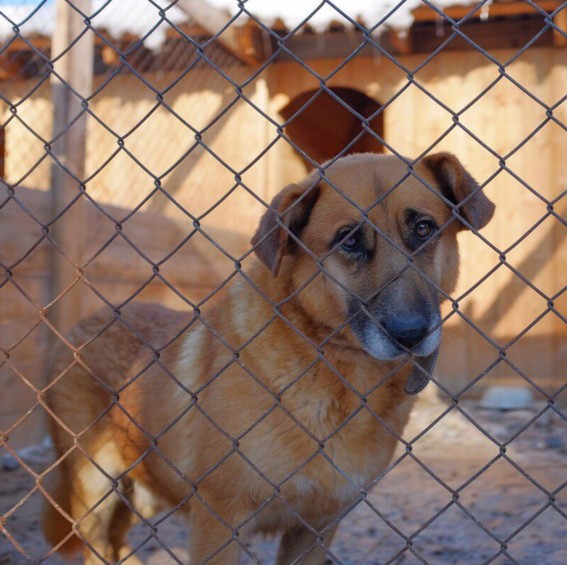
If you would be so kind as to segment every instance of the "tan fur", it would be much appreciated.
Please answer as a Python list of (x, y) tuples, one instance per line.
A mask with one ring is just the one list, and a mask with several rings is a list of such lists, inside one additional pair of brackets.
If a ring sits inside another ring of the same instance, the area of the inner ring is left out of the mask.
[[(178, 506), (188, 520), (191, 563), (237, 564), (241, 540), (253, 532), (284, 533), (277, 562), (323, 563), (326, 555), (311, 530), (322, 531), (323, 544), (328, 548), (336, 528), (334, 520), (387, 465), (408, 419), (413, 400), (403, 390), (411, 365), (399, 353), (383, 360), (372, 356), (348, 323), (353, 291), (382, 313), (416, 302), (420, 311), (436, 312), (442, 297), (415, 269), (407, 269), (407, 257), (396, 247), (406, 248), (407, 209), (417, 209), (446, 227), (424, 251), (416, 254), (413, 261), (446, 294), (454, 288), (458, 267), (456, 234), (463, 226), (436, 191), (458, 203), (467, 198), (460, 216), (481, 228), (492, 216), (492, 206), (454, 156), (442, 153), (417, 165), (415, 170), (430, 187), (411, 176), (376, 206), (376, 200), (405, 175), (407, 167), (395, 157), (364, 154), (340, 159), (326, 170), (327, 182), (319, 182), (315, 174), (281, 192), (271, 204), (288, 230), (278, 226), (275, 213), (267, 211), (253, 240), (259, 259), (222, 290), (215, 305), (195, 315), (174, 312), (155, 305), (131, 305), (117, 318), (109, 309), (80, 324), (69, 338), (79, 351), (75, 361), (69, 351), (56, 351), (52, 372), (56, 381), (48, 392), (48, 404), (63, 424), (50, 423), (60, 463), (51, 496), (58, 509), (47, 503), (43, 524), (49, 542), (67, 551), (86, 543), (85, 556), (88, 562), (115, 561), (129, 555), (123, 537), (136, 518), (129, 508), (148, 516), (162, 508)], [(368, 209), (368, 219), (391, 239), (389, 243), (366, 226), (373, 248), (371, 260), (356, 262), (339, 250), (329, 254), (330, 244), (340, 227), (363, 219), (359, 208)], [(330, 184), (343, 191), (353, 203), (348, 203)], [(189, 323), (182, 336), (164, 348)], [(314, 257), (321, 260), (326, 273), (321, 271)], [(377, 298), (372, 295), (386, 285)]]

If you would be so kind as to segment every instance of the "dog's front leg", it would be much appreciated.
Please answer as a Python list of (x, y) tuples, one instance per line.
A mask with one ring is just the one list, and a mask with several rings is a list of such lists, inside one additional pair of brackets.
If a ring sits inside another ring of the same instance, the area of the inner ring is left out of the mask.
[(306, 527), (299, 525), (286, 531), (283, 536), (279, 548), (277, 558), (277, 565), (289, 565), (293, 564), (310, 565), (323, 565), (327, 556), (325, 549), (329, 547), (339, 525), (336, 525), (329, 529), (323, 534), (321, 544), (317, 543), (317, 537)]
[(189, 517), (189, 553), (191, 565), (238, 565), (241, 551), (240, 538), (236, 536), (230, 525), (237, 523), (225, 515), (222, 519), (215, 514), (214, 510), (208, 508), (203, 504), (196, 501), (195, 506), (191, 509)]

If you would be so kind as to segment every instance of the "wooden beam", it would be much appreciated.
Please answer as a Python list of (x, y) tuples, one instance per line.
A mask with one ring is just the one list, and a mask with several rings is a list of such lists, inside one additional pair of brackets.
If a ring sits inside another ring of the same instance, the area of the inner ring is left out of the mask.
[[(474, 20), (468, 21), (459, 26), (460, 31), (470, 40), (475, 43), (483, 49), (490, 51), (498, 49), (518, 49), (522, 47), (536, 35), (542, 28), (542, 19), (532, 17), (518, 20), (510, 19), (490, 19), (486, 21)], [(413, 53), (431, 53), (441, 46), (453, 32), (449, 23), (440, 24), (438, 28), (431, 22), (427, 23), (423, 22), (410, 28), (410, 39)], [(459, 35), (442, 48), (444, 52), (455, 51), (467, 51), (476, 49), (467, 41)], [(552, 46), (553, 39), (551, 31), (547, 31), (532, 45), (531, 49)]]
[[(461, 24), (460, 29), (471, 40), (487, 50), (500, 49), (518, 49), (534, 37), (542, 28), (542, 20), (538, 18), (526, 18), (518, 21), (511, 19), (491, 19), (487, 21), (473, 20)], [(289, 38), (286, 42), (287, 47), (298, 57), (304, 60), (347, 57), (363, 40), (361, 33), (354, 31), (336, 33), (299, 34)], [(406, 34), (400, 34), (395, 30), (387, 30), (380, 38), (380, 45), (391, 54), (397, 56), (419, 53), (431, 53), (441, 45), (452, 33), (450, 24), (443, 24), (440, 30), (430, 21), (410, 27)], [(443, 51), (467, 51), (476, 49), (462, 37), (456, 37), (444, 47)], [(548, 30), (531, 48), (548, 47), (553, 45), (553, 34)], [(358, 52), (357, 57), (374, 57), (379, 55), (378, 51), (369, 45)], [(276, 61), (287, 61), (293, 58), (283, 52)]]
[(3, 53), (17, 52), (30, 50), (29, 43), (36, 49), (45, 53), (49, 53), (51, 46), (51, 38), (43, 35), (37, 35), (27, 36), (26, 34), (26, 42), (20, 37), (13, 39), (9, 44), (4, 47)]
[[(538, 13), (535, 8), (523, 1), (498, 2), (488, 5), (486, 5), (484, 9), (490, 18), (495, 17), (505, 17), (527, 15), (537, 15)], [(478, 8), (471, 16), (471, 18), (479, 18), (483, 9), (480, 4), (465, 4), (446, 7), (442, 10), (446, 15), (454, 20), (459, 20), (465, 17), (476, 7)], [(436, 11), (427, 6), (423, 5), (412, 11), (413, 18), (415, 23), (436, 21), (442, 18)], [(549, 13), (555, 11), (561, 4), (561, 0), (542, 0), (535, 2), (540, 8)]]
[[(54, 160), (51, 169), (51, 217), (53, 218), (80, 193), (80, 184), (85, 175), (87, 116), (82, 114), (82, 100), (92, 94), (94, 47), (92, 32), (88, 32), (70, 48), (69, 47), (85, 29), (83, 17), (64, 0), (57, 0), (55, 29), (52, 39), (52, 58), (55, 72), (50, 77), (53, 108), (53, 136), (52, 151), (61, 165)], [(53, 246), (50, 263), (50, 302), (68, 289), (63, 298), (50, 305), (48, 317), (61, 332), (67, 332), (82, 316), (83, 292), (84, 288), (77, 269), (84, 260), (86, 231), (88, 227), (85, 221), (85, 199), (81, 198), (50, 227), (50, 236), (67, 256), (71, 263)], [(74, 0), (74, 5), (84, 13), (90, 14), (90, 0)], [(73, 176), (66, 172), (64, 168), (68, 169)], [(74, 94), (72, 88), (81, 98)]]
[[(286, 47), (298, 57), (304, 60), (341, 58), (347, 56), (363, 42), (363, 35), (357, 30), (341, 32), (299, 33), (291, 36), (285, 42)], [(362, 56), (372, 56), (378, 52), (370, 46), (367, 46), (357, 53), (357, 57)], [(281, 61), (293, 60), (293, 57), (282, 51), (276, 60)]]
[(12, 79), (21, 78), (22, 72), (30, 56), (29, 50), (25, 52), (13, 52), (0, 54), (0, 81), (6, 81)]
[[(232, 23), (218, 38), (219, 43), (237, 58), (248, 65), (256, 65), (264, 61), (267, 57), (267, 47), (271, 43), (265, 40), (263, 31), (256, 24), (240, 26)], [(230, 19), (230, 14), (226, 11), (214, 7), (203, 0), (178, 0), (175, 6), (182, 10), (193, 19), (196, 24), (208, 31), (211, 37), (223, 29)]]
[(200, 36), (205, 36), (210, 37), (210, 31), (207, 30), (202, 26), (196, 23), (190, 22), (186, 22), (177, 25), (175, 29), (171, 27), (167, 29), (165, 33), (166, 41), (168, 40), (181, 39), (180, 33), (176, 30), (178, 29), (184, 34), (192, 38)]
[[(33, 75), (34, 71), (30, 68), (30, 62), (35, 58), (37, 63), (35, 66), (35, 71), (41, 64), (40, 56), (35, 53), (34, 48), (49, 57), (51, 43), (51, 39), (45, 36), (35, 35), (25, 36), (29, 43), (25, 42), (19, 36), (5, 45), (0, 56), (0, 81), (23, 79)], [(30, 48), (30, 43), (34, 49)]]

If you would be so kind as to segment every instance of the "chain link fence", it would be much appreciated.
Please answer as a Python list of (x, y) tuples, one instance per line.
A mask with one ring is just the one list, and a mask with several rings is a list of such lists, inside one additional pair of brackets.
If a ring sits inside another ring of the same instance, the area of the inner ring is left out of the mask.
[[(273, 563), (278, 550), (274, 540), (247, 535), (276, 505), (287, 520), (278, 562), (389, 563), (563, 563), (567, 554), (566, 327), (566, 234), (567, 2), (555, 1), (483, 1), (467, 5), (431, 1), (262, 3), (257, 1), (15, 1), (0, 1), (0, 248), (1, 446), (2, 463), (0, 563), (63, 562), (57, 551), (78, 543), (88, 562), (184, 563), (211, 532), (197, 533), (201, 521), (221, 530), (220, 540), (200, 562)], [(370, 305), (389, 285), (415, 272), (445, 300), (438, 325), (444, 333), (439, 362), (405, 429), (372, 405), (402, 374), (430, 372), (405, 351), (369, 389), (356, 387), (354, 376), (327, 353), (361, 313), (381, 326)], [(414, 181), (440, 195), (419, 164), (439, 151), (452, 151), (480, 183), (463, 203), (437, 198), (453, 213), (439, 231), (441, 235), (460, 222), (468, 228), (459, 234), (462, 275), (452, 292), (414, 264), (422, 248), (406, 249), (371, 214)], [(355, 227), (322, 254), (308, 247), (273, 198), (286, 186), (300, 181), (313, 170), (308, 190), (295, 206), (309, 205), (321, 182), (359, 217), (358, 225), (404, 258), (403, 267), (364, 297), (326, 265)], [(317, 270), (279, 299), (251, 273), (272, 233), (284, 229), (296, 256), (311, 258)], [(367, 151), (393, 156), (402, 173), (369, 205), (354, 200), (332, 171), (348, 155)], [(291, 395), (306, 388), (321, 369), (354, 407), (321, 436), (292, 409)], [(352, 471), (348, 461), (334, 453), (335, 440), (367, 416), (396, 451), (367, 477)], [(315, 337), (289, 309), (323, 277), (359, 306)], [(314, 523), (289, 497), (291, 487), (310, 496), (309, 471), (322, 461), (347, 501), (324, 522)], [(291, 334), (296, 346), (277, 361), (307, 350), (309, 361), (276, 384), (260, 372), (246, 350), (269, 356), (274, 327)], [(228, 508), (210, 498), (211, 484), (244, 482), (244, 475), (225, 473), (233, 460), (262, 486), (252, 511), (232, 522)], [(312, 447), (300, 461), (283, 459), (277, 473), (250, 454), (259, 430), (273, 429), (278, 420), (289, 437), (281, 445), (306, 442)], [(207, 432), (198, 446), (222, 442), (215, 459), (191, 477), (180, 468), (187, 446), (172, 450), (168, 438), (200, 417)], [(218, 320), (237, 287), (268, 307), (240, 343)], [(248, 413), (247, 425), (234, 427), (213, 400), (236, 368), (257, 393), (254, 406), (233, 404), (230, 413)], [(201, 372), (204, 380), (194, 389), (173, 360), (207, 348), (221, 353)], [(494, 218), (483, 231), (463, 210), (479, 192), (497, 203)], [(165, 505), (136, 485), (154, 466), (175, 492)], [(118, 470), (106, 450), (125, 428), (139, 452)], [(41, 534), (37, 514), (43, 504), (68, 528), (50, 547)], [(131, 399), (146, 386), (167, 409), (162, 419), (149, 420)], [(78, 515), (69, 512), (76, 474), (85, 481)], [(265, 213), (275, 213), (273, 230), (249, 240)], [(47, 485), (58, 472), (68, 473), (57, 496)], [(164, 322), (155, 307), (138, 305), (157, 302), (175, 309)], [(98, 317), (70, 336), (73, 325), (96, 312)], [(109, 507), (106, 541), (95, 536)], [(115, 365), (101, 365), (99, 343)], [(183, 522), (189, 513), (199, 515), (188, 530)], [(118, 542), (132, 524), (127, 547)], [(305, 539), (286, 555), (286, 544)], [(56, 442), (46, 440), (48, 424)]]

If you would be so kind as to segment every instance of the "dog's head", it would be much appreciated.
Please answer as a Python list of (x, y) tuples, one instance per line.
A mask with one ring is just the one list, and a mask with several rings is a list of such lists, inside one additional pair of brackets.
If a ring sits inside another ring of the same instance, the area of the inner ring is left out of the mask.
[(326, 168), (324, 178), (316, 171), (300, 183), (288, 186), (275, 197), (252, 240), (257, 255), (276, 277), (284, 277), (295, 297), (314, 322), (329, 328), (329, 333), (341, 327), (340, 336), (379, 359), (394, 359), (409, 351), (418, 356), (428, 356), (439, 346), (441, 322), (439, 304), (455, 287), (458, 271), (457, 231), (464, 229), (480, 229), (491, 219), (494, 207), (456, 157), (447, 153), (439, 153), (424, 158), (413, 167), (415, 174), (410, 173), (406, 164), (395, 156), (368, 154), (351, 155), (338, 160)]

